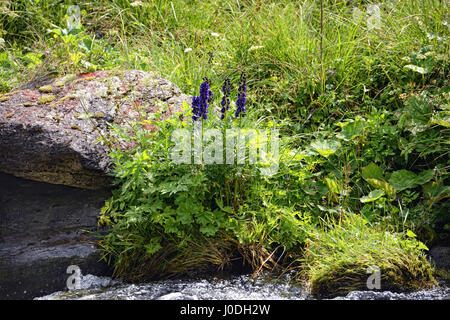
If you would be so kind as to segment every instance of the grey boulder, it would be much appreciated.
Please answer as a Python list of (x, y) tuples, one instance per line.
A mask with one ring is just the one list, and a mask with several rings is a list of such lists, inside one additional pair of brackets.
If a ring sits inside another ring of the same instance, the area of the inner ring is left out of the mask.
[(143, 109), (148, 112), (159, 111), (164, 105), (168, 106), (165, 116), (179, 109), (184, 101), (189, 102), (190, 97), (181, 93), (180, 89), (170, 82), (152, 73), (134, 70), (127, 71), (101, 71), (80, 75), (70, 75), (39, 83), (31, 83), (18, 90), (0, 96), (0, 171), (28, 179), (89, 189), (101, 188), (110, 184), (111, 180), (108, 174), (111, 169), (111, 162), (108, 156), (109, 149), (107, 143), (99, 142), (99, 137), (109, 137), (109, 123), (125, 124), (132, 120), (140, 119), (138, 109)]

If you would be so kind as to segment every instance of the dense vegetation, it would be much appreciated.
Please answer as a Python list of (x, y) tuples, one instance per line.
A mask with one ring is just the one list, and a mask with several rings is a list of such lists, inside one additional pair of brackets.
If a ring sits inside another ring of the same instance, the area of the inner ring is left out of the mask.
[[(450, 242), (449, 167), (450, 124), (449, 91), (449, 12), (446, 1), (329, 1), (295, 0), (134, 1), (122, 0), (76, 1), (81, 9), (81, 23), (66, 13), (70, 1), (20, 0), (0, 3), (0, 91), (8, 91), (32, 77), (119, 68), (155, 71), (176, 84), (187, 94), (198, 96), (200, 85), (206, 76), (214, 96), (202, 128), (235, 128), (280, 129), (280, 156), (278, 173), (269, 177), (260, 173), (265, 165), (218, 165), (174, 164), (170, 157), (172, 132), (179, 128), (193, 129), (192, 108), (186, 104), (182, 111), (169, 119), (142, 111), (142, 121), (115, 128), (109, 142), (116, 146), (132, 142), (134, 147), (125, 151), (117, 147), (111, 154), (116, 166), (117, 187), (102, 211), (100, 221), (111, 226), (111, 232), (101, 243), (118, 276), (137, 281), (182, 274), (189, 271), (242, 266), (256, 273), (265, 268), (278, 271), (296, 270), (301, 278), (307, 280), (316, 294), (325, 296), (364, 286), (367, 267), (379, 266), (385, 288), (408, 290), (429, 285), (434, 282), (425, 254), (428, 246)], [(235, 115), (242, 70), (246, 75), (246, 117)], [(230, 79), (230, 108), (223, 120), (220, 112), (225, 79)], [(373, 26), (367, 11), (370, 3), (378, 4), (381, 19), (379, 25)], [(148, 124), (157, 127), (157, 131), (148, 130)]]

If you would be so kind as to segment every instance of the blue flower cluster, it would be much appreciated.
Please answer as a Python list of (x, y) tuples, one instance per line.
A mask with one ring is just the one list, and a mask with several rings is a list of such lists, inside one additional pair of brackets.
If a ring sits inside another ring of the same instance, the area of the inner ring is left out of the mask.
[(192, 103), (193, 114), (192, 118), (194, 122), (199, 119), (207, 120), (208, 104), (212, 102), (213, 94), (210, 89), (210, 81), (207, 77), (203, 78), (204, 82), (200, 85), (200, 89), (199, 96), (194, 96)]
[(230, 107), (230, 101), (229, 97), (231, 89), (230, 83), (230, 79), (228, 78), (226, 78), (222, 87), (223, 97), (221, 103), (222, 108), (221, 111), (221, 119), (224, 119), (225, 115), (225, 113)]
[(237, 108), (235, 114), (235, 118), (240, 117), (238, 116), (244, 117), (246, 112), (245, 103), (246, 105), (246, 76), (244, 70), (241, 74), (239, 86), (238, 91), (238, 95), (236, 103)]
[[(210, 89), (211, 81), (207, 77), (203, 78), (204, 82), (201, 83), (200, 88), (199, 96), (194, 96), (192, 102), (192, 111), (193, 115), (192, 118), (194, 122), (200, 119), (207, 120), (208, 107), (213, 98), (213, 94)], [(245, 106), (246, 102), (246, 75), (244, 71), (241, 73), (236, 104), (237, 108), (235, 112), (235, 118), (246, 116), (246, 110)], [(222, 87), (223, 97), (221, 103), (221, 119), (225, 118), (226, 111), (230, 109), (230, 98), (231, 86), (230, 79), (226, 78)]]

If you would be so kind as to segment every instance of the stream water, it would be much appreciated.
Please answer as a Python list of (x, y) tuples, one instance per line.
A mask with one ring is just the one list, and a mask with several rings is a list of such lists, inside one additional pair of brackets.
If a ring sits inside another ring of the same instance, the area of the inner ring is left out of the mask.
[[(73, 299), (80, 300), (306, 300), (313, 299), (305, 289), (289, 280), (289, 276), (279, 279), (274, 279), (263, 275), (255, 279), (248, 276), (236, 276), (229, 279), (207, 278), (183, 280), (171, 280), (157, 281), (138, 285), (128, 284), (105, 277), (98, 277), (91, 275), (81, 277), (80, 289), (67, 291), (62, 291), (34, 299), (41, 300), (69, 300)], [(345, 296), (334, 298), (338, 300), (450, 300), (450, 287), (443, 285), (432, 289), (408, 293), (395, 293), (387, 291), (352, 291)]]

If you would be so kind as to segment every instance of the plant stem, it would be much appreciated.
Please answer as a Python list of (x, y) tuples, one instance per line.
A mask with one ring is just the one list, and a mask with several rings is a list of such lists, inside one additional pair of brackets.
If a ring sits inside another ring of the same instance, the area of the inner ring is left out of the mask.
[(325, 91), (325, 76), (323, 60), (323, 34), (324, 30), (323, 9), (323, 0), (320, 0), (320, 29), (319, 46), (320, 66), (320, 70), (321, 74), (320, 78), (321, 84), (321, 93), (323, 94)]

